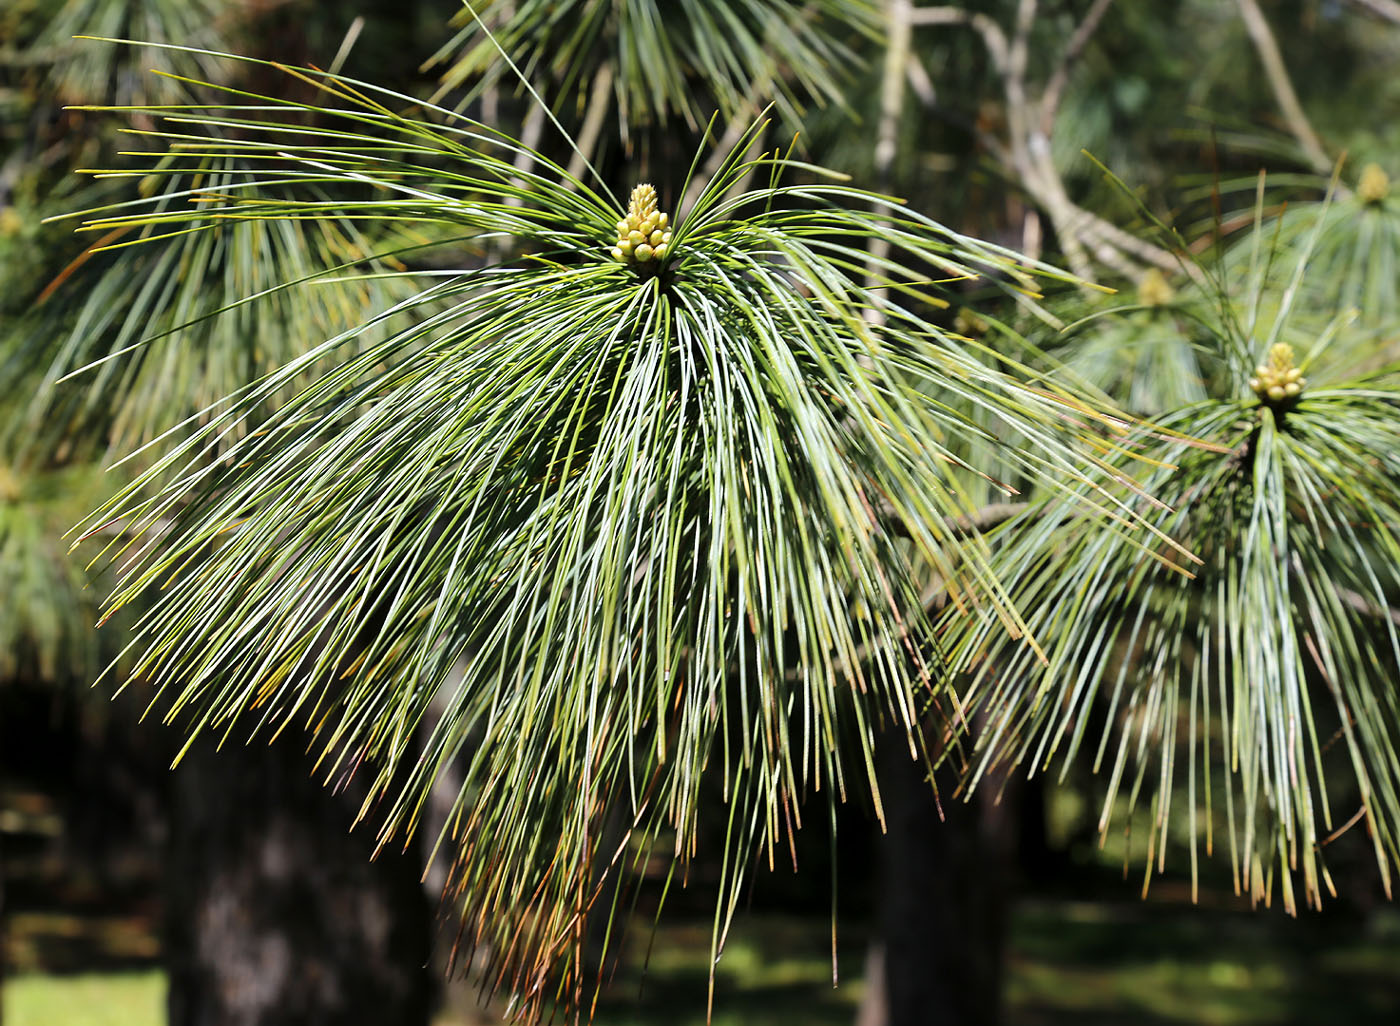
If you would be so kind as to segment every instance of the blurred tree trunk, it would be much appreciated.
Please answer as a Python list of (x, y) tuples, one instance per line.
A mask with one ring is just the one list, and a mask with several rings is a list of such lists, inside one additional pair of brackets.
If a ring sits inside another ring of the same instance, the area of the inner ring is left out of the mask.
[(921, 763), (911, 759), (904, 741), (887, 735), (877, 767), (888, 829), (878, 843), (875, 934), (867, 962), (866, 996), (859, 1013), (858, 1026), (991, 1026), (1001, 1020), (1004, 947), (1014, 857), (1015, 819), (1012, 794), (995, 803), (998, 780), (985, 780), (970, 804), (949, 796), (952, 787), (941, 781), (943, 819)]
[(310, 777), (310, 761), (292, 738), (273, 745), (227, 746), (217, 755), (208, 744), (193, 749), (177, 773), (167, 896), (167, 949), (169, 1026), (359, 1026), (370, 1023), (416, 1026), (428, 1023), (433, 985), (429, 971), (431, 915), (421, 884), (419, 859), (391, 849), (372, 862), (373, 836), (367, 826), (348, 832), (363, 795), (353, 785), (335, 794)]

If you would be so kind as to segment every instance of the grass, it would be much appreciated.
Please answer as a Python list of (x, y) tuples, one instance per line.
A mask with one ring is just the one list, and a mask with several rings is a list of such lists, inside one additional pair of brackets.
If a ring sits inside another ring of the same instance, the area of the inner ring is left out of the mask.
[(1400, 914), (1391, 906), (1378, 911), (1367, 924), (1305, 914), (1295, 921), (1280, 913), (1153, 902), (1109, 904), (1059, 901), (1026, 903), (1017, 913), (1008, 978), (1009, 1022), (1022, 1026), (1094, 1026), (1129, 1023), (1139, 1026), (1287, 1026), (1333, 1022), (1370, 1026), (1400, 1022)]
[[(1365, 924), (1307, 915), (1295, 922), (1279, 914), (1155, 901), (1089, 902), (1040, 900), (1021, 903), (1013, 924), (1008, 977), (1008, 1026), (1186, 1026), (1287, 1026), (1340, 1021), (1352, 1026), (1389, 1026), (1400, 1021), (1400, 909), (1383, 907)], [(862, 944), (852, 934), (841, 945), (843, 985), (832, 991), (826, 922), (767, 917), (744, 923), (720, 964), (716, 984), (714, 1026), (845, 1026), (853, 1021), (861, 993)], [(159, 972), (65, 977), (28, 975), (12, 979), (4, 994), (5, 1026), (163, 1026), (164, 982)], [(640, 949), (598, 1011), (597, 1026), (639, 1026), (663, 1021), (680, 1026), (705, 1024), (708, 927), (675, 923), (660, 930), (645, 979), (640, 972)], [(472, 1026), (492, 1020), (464, 1008), (444, 1015), (435, 1026)]]
[(163, 1026), (165, 1019), (165, 984), (162, 972), (149, 971), (69, 976), (24, 975), (5, 980), (3, 1021), (8, 1026)]

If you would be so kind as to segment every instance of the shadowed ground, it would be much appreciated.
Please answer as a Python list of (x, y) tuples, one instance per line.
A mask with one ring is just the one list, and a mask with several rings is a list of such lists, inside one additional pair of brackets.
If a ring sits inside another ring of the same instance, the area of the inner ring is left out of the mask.
[[(1008, 1026), (1164, 1026), (1187, 1023), (1208, 1026), (1285, 1026), (1344, 1021), (1355, 1026), (1390, 1026), (1400, 1020), (1400, 909), (1384, 908), (1364, 927), (1339, 929), (1322, 919), (1283, 921), (1279, 913), (1191, 907), (1165, 901), (1095, 903), (1058, 900), (1023, 901), (1014, 920), (1009, 978)], [(841, 941), (842, 986), (831, 990), (827, 921), (765, 916), (742, 923), (718, 970), (715, 1003), (715, 1026), (847, 1026), (861, 997), (862, 939), (850, 930)], [(23, 975), (13, 980), (5, 995), (6, 1026), (160, 1026), (164, 982), (158, 971), (74, 975)], [(661, 1022), (698, 1026), (704, 1024), (709, 924), (668, 924), (658, 932), (649, 970), (643, 977), (638, 950), (598, 1009), (600, 1026), (642, 1026)], [(460, 1009), (443, 1014), (440, 1026), (494, 1021)], [(21, 930), (52, 930), (56, 920), (20, 917), (11, 927)], [(90, 922), (96, 952), (107, 925)], [(19, 951), (39, 943), (22, 935)]]

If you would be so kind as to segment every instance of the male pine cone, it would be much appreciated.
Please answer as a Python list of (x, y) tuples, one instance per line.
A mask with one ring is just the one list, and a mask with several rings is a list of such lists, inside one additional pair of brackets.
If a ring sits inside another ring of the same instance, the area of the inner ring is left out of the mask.
[(1357, 194), (1364, 203), (1371, 204), (1378, 204), (1384, 201), (1389, 192), (1390, 184), (1389, 178), (1384, 170), (1377, 163), (1369, 163), (1363, 170), (1360, 176), (1357, 187)]
[(1294, 364), (1294, 352), (1290, 344), (1278, 343), (1270, 348), (1267, 362), (1258, 366), (1248, 384), (1261, 401), (1277, 403), (1298, 396), (1307, 383), (1300, 370)]
[(1138, 291), (1139, 302), (1144, 306), (1151, 307), (1157, 307), (1167, 305), (1175, 299), (1175, 291), (1167, 281), (1161, 270), (1154, 268), (1149, 268), (1140, 280)]
[(640, 184), (631, 193), (627, 217), (617, 223), (618, 243), (610, 252), (615, 260), (637, 266), (664, 259), (671, 241), (670, 220), (668, 214), (657, 211), (657, 194), (650, 184)]

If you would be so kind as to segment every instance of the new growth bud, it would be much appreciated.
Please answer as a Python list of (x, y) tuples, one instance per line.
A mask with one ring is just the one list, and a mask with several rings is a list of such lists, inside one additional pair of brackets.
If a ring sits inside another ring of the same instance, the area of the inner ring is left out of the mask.
[(1144, 306), (1151, 307), (1159, 307), (1170, 303), (1175, 297), (1175, 291), (1167, 281), (1161, 270), (1154, 267), (1147, 270), (1139, 282), (1138, 291), (1139, 302)]
[(1300, 370), (1294, 364), (1294, 352), (1290, 344), (1278, 343), (1270, 348), (1267, 362), (1258, 366), (1248, 384), (1262, 402), (1280, 403), (1298, 396), (1307, 383)]
[(627, 217), (617, 223), (618, 243), (611, 251), (612, 258), (635, 267), (652, 264), (665, 259), (671, 241), (670, 220), (668, 214), (657, 211), (657, 196), (654, 188), (647, 183), (636, 187), (631, 194)]
[(1366, 204), (1380, 204), (1388, 194), (1390, 184), (1388, 176), (1384, 170), (1376, 163), (1369, 163), (1364, 168), (1358, 181), (1357, 190), (1357, 195)]
[(959, 311), (954, 321), (954, 330), (961, 335), (971, 338), (979, 338), (987, 334), (989, 330), (989, 324), (974, 311), (964, 306)]

